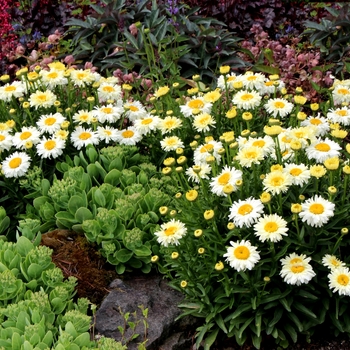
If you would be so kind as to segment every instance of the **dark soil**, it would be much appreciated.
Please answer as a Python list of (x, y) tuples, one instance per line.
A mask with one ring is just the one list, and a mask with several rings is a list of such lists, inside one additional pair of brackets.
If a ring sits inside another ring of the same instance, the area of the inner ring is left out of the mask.
[[(87, 242), (85, 237), (73, 231), (65, 230), (55, 230), (42, 236), (42, 244), (53, 249), (52, 260), (62, 270), (65, 277), (73, 276), (77, 278), (77, 298), (86, 297), (93, 303), (99, 306), (104, 298), (109, 293), (108, 286), (114, 279), (126, 277), (131, 278), (133, 276), (121, 276), (116, 273), (114, 266), (108, 264), (105, 260), (99, 253), (95, 246)], [(287, 350), (350, 350), (350, 340), (349, 335), (342, 334), (335, 339), (327, 335), (327, 329), (323, 329), (313, 336), (310, 343), (300, 337), (300, 341), (290, 346)], [(212, 347), (212, 350), (255, 350), (254, 346), (248, 343), (243, 346), (238, 346), (235, 342), (233, 338), (220, 338)], [(267, 337), (262, 341), (261, 350), (278, 350), (282, 349), (275, 344), (273, 339)], [(194, 340), (195, 330), (193, 330), (192, 336)], [(193, 347), (182, 350), (193, 350)]]

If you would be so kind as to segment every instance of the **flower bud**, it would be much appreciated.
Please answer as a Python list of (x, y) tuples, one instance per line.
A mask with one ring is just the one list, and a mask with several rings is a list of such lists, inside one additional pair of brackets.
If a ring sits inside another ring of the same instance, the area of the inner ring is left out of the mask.
[(204, 212), (204, 216), (205, 220), (209, 220), (213, 218), (215, 214), (214, 211), (215, 210), (207, 210)]
[(216, 263), (214, 268), (215, 268), (216, 271), (220, 271), (224, 269), (224, 266), (223, 262), (220, 261)]

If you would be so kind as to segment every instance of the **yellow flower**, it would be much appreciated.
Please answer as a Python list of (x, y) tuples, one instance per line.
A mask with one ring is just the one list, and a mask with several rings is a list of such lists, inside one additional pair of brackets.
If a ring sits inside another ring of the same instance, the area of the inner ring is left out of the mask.
[(198, 250), (198, 254), (202, 255), (203, 254), (205, 253), (205, 249), (203, 248), (199, 248)]
[(235, 229), (236, 226), (235, 225), (233, 222), (229, 222), (227, 225), (227, 227), (230, 231), (231, 230)]
[(324, 161), (324, 164), (328, 171), (329, 170), (337, 170), (339, 166), (339, 158), (337, 157), (331, 157), (333, 158), (329, 158)]
[(319, 104), (317, 103), (314, 103), (310, 104), (310, 107), (312, 111), (317, 111), (319, 108)]
[(343, 170), (344, 173), (348, 175), (350, 174), (350, 166), (349, 165), (345, 165), (342, 170)]
[(154, 263), (158, 262), (159, 260), (159, 256), (157, 255), (151, 257), (151, 262)]
[(223, 74), (224, 75), (229, 73), (230, 71), (230, 66), (226, 65), (225, 66), (221, 66), (220, 69), (220, 74)]
[(168, 207), (164, 206), (161, 206), (159, 209), (160, 214), (163, 216), (167, 214), (168, 212)]
[(178, 259), (179, 255), (179, 253), (177, 252), (172, 252), (171, 257), (171, 259), (175, 260)]
[(216, 269), (214, 270), (220, 271), (224, 269), (224, 265), (223, 262), (220, 261), (216, 263), (214, 268)]
[(270, 136), (275, 136), (279, 135), (282, 131), (282, 130), (281, 126), (277, 125), (272, 125), (274, 126), (265, 126), (264, 129), (264, 133)]
[(175, 163), (175, 158), (171, 157), (167, 158), (163, 161), (163, 163), (166, 167), (170, 167), (174, 165)]
[(302, 208), (301, 204), (297, 203), (295, 203), (291, 205), (291, 209), (292, 213), (297, 214), (301, 212), (302, 210)]
[(188, 284), (187, 281), (183, 280), (184, 281), (181, 281), (180, 285), (182, 288), (186, 288)]
[(238, 90), (242, 88), (243, 86), (243, 82), (241, 81), (235, 81), (235, 83), (234, 81), (232, 85), (233, 87), (233, 88)]
[(229, 111), (226, 112), (226, 116), (228, 119), (232, 119), (236, 117), (237, 115), (236, 107), (232, 107)]
[(171, 167), (166, 167), (162, 169), (162, 174), (166, 175), (170, 175), (172, 171)]
[(328, 189), (329, 194), (331, 194), (332, 195), (337, 193), (337, 188), (334, 186), (329, 186)]
[(205, 220), (209, 220), (213, 218), (215, 214), (214, 211), (215, 210), (207, 210), (204, 212), (204, 216)]
[(341, 234), (344, 235), (348, 234), (349, 231), (347, 227), (346, 229), (345, 227), (341, 229)]
[(221, 95), (220, 90), (216, 89), (216, 90), (209, 92), (204, 95), (204, 101), (206, 102), (213, 103), (220, 99)]
[(252, 113), (248, 112), (244, 112), (242, 115), (242, 119), (246, 121), (250, 121), (253, 117)]
[(307, 118), (307, 114), (303, 112), (301, 112), (301, 111), (297, 113), (297, 119), (301, 121), (303, 121)]
[(294, 101), (296, 104), (303, 105), (307, 102), (307, 98), (303, 96), (297, 95), (295, 96), (294, 97)]
[(348, 132), (348, 131), (340, 129), (335, 129), (331, 131), (331, 136), (335, 137), (336, 138), (343, 139), (347, 136)]
[(311, 176), (313, 176), (317, 178), (320, 178), (325, 175), (327, 171), (325, 167), (321, 165), (314, 165), (310, 167), (310, 172)]
[(200, 229), (198, 229), (194, 231), (194, 236), (197, 238), (201, 237), (203, 235), (203, 231)]
[(263, 204), (269, 204), (271, 200), (271, 196), (270, 193), (266, 192), (264, 192), (260, 195), (260, 199)]
[(188, 190), (190, 191), (186, 192), (186, 196), (185, 194), (187, 200), (191, 202), (195, 201), (196, 200), (198, 196), (198, 192), (197, 191), (193, 189), (194, 190)]
[(158, 98), (167, 94), (170, 90), (171, 89), (167, 86), (164, 86), (159, 88), (155, 91), (154, 96)]

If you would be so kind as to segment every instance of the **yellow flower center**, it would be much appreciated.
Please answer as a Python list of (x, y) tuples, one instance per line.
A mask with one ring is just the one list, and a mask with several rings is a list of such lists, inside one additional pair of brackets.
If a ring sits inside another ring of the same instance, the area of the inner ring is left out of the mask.
[(103, 89), (104, 92), (110, 93), (114, 91), (115, 91), (113, 87), (111, 86), (104, 86)]
[(322, 124), (322, 121), (318, 119), (314, 118), (313, 117), (310, 121), (311, 124), (314, 125), (318, 125)]
[(47, 73), (47, 77), (50, 79), (54, 79), (58, 77), (58, 73), (56, 72), (52, 72), (48, 74)]
[(243, 95), (242, 94), (241, 99), (244, 101), (248, 101), (254, 98), (255, 97), (251, 94), (247, 93)]
[(101, 108), (101, 111), (106, 114), (108, 114), (112, 113), (112, 108), (110, 107), (105, 107)]
[(347, 286), (349, 283), (349, 278), (348, 276), (344, 274), (340, 274), (337, 278), (337, 282), (342, 285), (345, 286)]
[(331, 149), (329, 145), (326, 143), (320, 143), (315, 146), (315, 147), (318, 151), (323, 152), (327, 152)]
[(238, 214), (242, 215), (246, 215), (252, 212), (253, 208), (250, 204), (245, 204), (241, 205), (238, 209)]
[(54, 124), (56, 121), (56, 119), (52, 117), (49, 117), (45, 119), (44, 123), (45, 125), (49, 125), (49, 126)]
[(204, 153), (212, 151), (214, 148), (215, 147), (211, 144), (207, 144), (203, 146), (200, 151), (202, 153)]
[(167, 128), (171, 128), (175, 126), (176, 122), (173, 120), (167, 120), (164, 124), (165, 127)]
[(278, 229), (278, 225), (274, 222), (269, 222), (265, 224), (264, 229), (265, 231), (269, 233), (276, 232)]
[(250, 250), (245, 246), (237, 246), (239, 247), (235, 248), (233, 253), (236, 258), (242, 260), (247, 260), (250, 256)]
[(135, 112), (139, 111), (139, 108), (133, 105), (132, 105), (130, 106), (129, 107), (130, 111)]
[(247, 151), (245, 154), (246, 158), (251, 159), (255, 159), (257, 156), (257, 152), (253, 151)]
[(264, 85), (268, 87), (271, 86), (273, 86), (274, 82), (272, 81), (268, 81), (267, 83), (266, 81)]
[(339, 261), (335, 259), (333, 259), (329, 262), (335, 267), (339, 267), (340, 265)]
[(256, 147), (258, 147), (263, 148), (265, 145), (265, 141), (263, 140), (257, 140), (255, 141), (254, 141), (252, 145)]
[(5, 92), (11, 92), (16, 90), (16, 87), (11, 85), (4, 88)]
[(249, 81), (253, 81), (257, 80), (257, 77), (253, 75), (251, 75), (247, 77), (248, 82)]
[(56, 144), (57, 143), (53, 140), (47, 140), (49, 141), (45, 142), (44, 147), (47, 150), (51, 150), (55, 148)]
[(21, 165), (22, 161), (23, 160), (19, 157), (15, 157), (17, 158), (12, 158), (14, 159), (10, 160), (9, 165), (9, 167), (13, 169), (17, 168)]
[(87, 76), (86, 73), (81, 72), (77, 74), (77, 78), (78, 80), (82, 80)]
[(85, 121), (89, 120), (89, 115), (87, 114), (81, 114), (79, 117), (79, 118), (81, 121)]
[(298, 168), (294, 168), (290, 170), (290, 174), (293, 176), (299, 176), (302, 172), (302, 170)]
[(131, 130), (127, 130), (123, 132), (122, 131), (122, 136), (125, 138), (132, 138), (134, 136), (134, 132)]
[(271, 184), (274, 186), (281, 186), (283, 184), (284, 180), (284, 178), (280, 176), (277, 176), (271, 179)]
[(166, 236), (171, 236), (175, 234), (177, 229), (175, 226), (174, 226), (167, 228), (164, 232)]
[(104, 133), (108, 136), (109, 136), (113, 133), (109, 130), (104, 130)]
[(338, 110), (340, 111), (336, 111), (336, 114), (343, 117), (348, 115), (348, 112), (345, 110)]
[(324, 207), (323, 205), (318, 203), (315, 203), (311, 205), (309, 209), (311, 213), (318, 215), (323, 213), (324, 211)]
[(200, 109), (204, 107), (204, 102), (202, 100), (196, 99), (194, 100), (192, 100), (188, 102), (188, 107), (190, 107), (192, 109)]
[(337, 90), (338, 93), (342, 95), (346, 95), (349, 94), (349, 90), (344, 88), (341, 88)]
[(143, 119), (141, 122), (142, 125), (147, 125), (151, 123), (153, 119), (151, 118), (145, 118), (147, 119)]
[(27, 131), (23, 132), (22, 132), (20, 136), (21, 141), (22, 140), (25, 140), (29, 138), (32, 134), (31, 132)]
[(291, 141), (291, 139), (286, 136), (283, 136), (281, 140), (282, 140), (282, 142), (286, 143), (290, 143)]
[(291, 267), (291, 271), (294, 273), (301, 273), (305, 270), (304, 266), (300, 265), (294, 265)]
[(91, 137), (91, 133), (87, 132), (82, 132), (79, 136), (80, 139), (82, 140), (86, 140), (90, 138)]
[(5, 140), (5, 136), (4, 135), (0, 135), (0, 142)]
[(275, 108), (281, 109), (285, 107), (285, 103), (281, 101), (276, 101), (274, 104)]
[(298, 258), (294, 258), (289, 262), (292, 264), (298, 264), (302, 262), (302, 259)]
[(229, 76), (227, 79), (228, 82), (236, 80), (236, 77), (234, 76)]
[(206, 123), (210, 122), (210, 116), (207, 114), (203, 116), (204, 117), (199, 118), (199, 123), (202, 124), (208, 124)]
[(39, 101), (44, 102), (48, 100), (47, 97), (47, 95), (45, 94), (39, 94), (37, 97), (37, 98)]
[(229, 181), (231, 176), (230, 177), (230, 173), (225, 173), (221, 175), (218, 179), (218, 183), (222, 186), (226, 185)]

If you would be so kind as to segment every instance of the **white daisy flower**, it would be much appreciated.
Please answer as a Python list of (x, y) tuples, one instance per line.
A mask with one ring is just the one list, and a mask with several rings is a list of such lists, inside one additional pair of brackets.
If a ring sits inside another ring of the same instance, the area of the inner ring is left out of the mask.
[(335, 256), (334, 255), (326, 254), (322, 259), (322, 263), (323, 265), (331, 270), (337, 269), (337, 268), (346, 266), (346, 264), (340, 260)]
[(40, 107), (46, 108), (50, 107), (54, 105), (54, 103), (57, 99), (56, 95), (50, 90), (45, 90), (47, 91), (38, 91), (34, 93), (31, 94), (29, 98), (29, 102), (31, 107), (35, 107), (36, 110)]
[(316, 138), (315, 132), (316, 132), (315, 128), (303, 127), (299, 127), (295, 128), (290, 128), (286, 130), (284, 136), (290, 141), (289, 143), (294, 141), (298, 141), (301, 143), (302, 147), (303, 148), (307, 147), (310, 143), (311, 142), (313, 142)]
[(309, 168), (305, 165), (301, 164), (290, 163), (285, 165), (284, 171), (291, 175), (292, 179), (292, 185), (302, 186), (308, 182), (311, 176)]
[(208, 102), (205, 101), (203, 96), (196, 96), (191, 99), (184, 105), (180, 106), (180, 109), (182, 113), (185, 117), (191, 117), (195, 115), (196, 114), (205, 113), (210, 114), (212, 107), (212, 103)]
[(219, 150), (223, 148), (223, 146), (221, 142), (215, 141), (213, 140), (203, 145), (199, 145), (194, 151), (194, 163), (199, 165), (206, 164), (206, 160), (210, 155), (214, 156), (218, 164), (220, 164), (221, 160), (221, 155), (219, 154)]
[(313, 227), (320, 227), (327, 223), (330, 217), (334, 216), (335, 204), (330, 202), (318, 195), (316, 195), (302, 203), (302, 210), (299, 214), (300, 218), (309, 225)]
[(78, 126), (71, 134), (70, 138), (73, 145), (73, 146), (79, 150), (83, 147), (85, 147), (90, 144), (94, 145), (99, 143), (99, 138), (97, 132), (89, 128), (87, 129), (83, 128), (82, 126)]
[(98, 87), (97, 91), (98, 95), (100, 101), (114, 100), (116, 101), (120, 99), (121, 97), (121, 87), (118, 85), (104, 82)]
[[(279, 80), (275, 81), (267, 80), (259, 90), (259, 93), (262, 95), (270, 95), (274, 93), (275, 93), (276, 90), (279, 91), (281, 91), (284, 87), (285, 89), (285, 84), (283, 81)], [(275, 83), (279, 83), (278, 84), (277, 88), (276, 88)]]
[(238, 170), (234, 168), (230, 168), (230, 167), (226, 165), (222, 170), (220, 174), (212, 179), (210, 183), (211, 191), (217, 195), (220, 196), (227, 196), (224, 192), (223, 190), (226, 185), (230, 185), (232, 186), (234, 191), (238, 190), (236, 184), (237, 180), (242, 180), (242, 176), (243, 174), (241, 170)]
[(63, 154), (63, 151), (65, 147), (65, 140), (63, 140), (59, 138), (50, 138), (48, 140), (45, 136), (37, 145), (37, 154), (43, 158), (51, 158), (55, 159), (56, 158)]
[(178, 245), (180, 244), (179, 240), (184, 236), (186, 235), (187, 229), (183, 223), (178, 220), (172, 219), (170, 221), (161, 225), (160, 229), (161, 230), (154, 233), (157, 237), (157, 241), (162, 245), (166, 247), (170, 245)]
[[(223, 75), (220, 75), (217, 82), (217, 87), (224, 91), (226, 90), (226, 86), (227, 85), (227, 89), (232, 90), (233, 88), (233, 83), (242, 80), (242, 75), (237, 75), (233, 72), (225, 76)], [(226, 77), (226, 84), (225, 86), (225, 77)]]
[(326, 118), (322, 117), (321, 117), (319, 113), (317, 117), (309, 117), (299, 124), (303, 127), (311, 127), (315, 129), (315, 136), (318, 137), (322, 137), (326, 135), (329, 132), (330, 128), (329, 124)]
[(142, 135), (146, 135), (152, 132), (153, 131), (157, 131), (160, 120), (161, 119), (157, 116), (151, 115), (152, 114), (147, 114), (144, 118), (135, 120), (134, 122), (134, 126), (137, 131)]
[(119, 83), (119, 78), (114, 76), (110, 76), (108, 77), (100, 77), (99, 81), (101, 85), (102, 83), (103, 85), (103, 83), (115, 85)]
[(147, 115), (147, 111), (145, 107), (138, 101), (134, 101), (130, 102), (126, 102), (124, 105), (124, 109), (126, 110), (126, 117), (131, 121), (136, 121), (134, 120), (145, 118)]
[(64, 75), (64, 71), (62, 70), (51, 70), (49, 71), (42, 69), (39, 74), (41, 76), (43, 85), (47, 87), (45, 88), (53, 89), (57, 86), (67, 85), (68, 84), (68, 80)]
[(330, 122), (335, 123), (339, 123), (339, 124), (347, 126), (350, 125), (350, 109), (347, 107), (341, 107), (343, 108), (332, 109), (331, 108), (327, 114), (327, 118), (328, 118)]
[(72, 120), (80, 125), (84, 124), (82, 123), (91, 124), (94, 118), (93, 112), (92, 111), (84, 110), (79, 110), (72, 116)]
[(121, 116), (124, 111), (121, 100), (119, 100), (116, 105), (110, 104), (105, 105), (107, 106), (95, 106), (93, 110), (91, 111), (93, 116), (101, 123), (105, 123), (106, 122), (110, 123), (114, 123), (118, 120), (119, 120)]
[(97, 129), (97, 133), (100, 140), (106, 142), (107, 144), (111, 141), (117, 141), (118, 139), (118, 130), (109, 126), (98, 126)]
[[(208, 173), (209, 174), (210, 174), (212, 169), (211, 170), (211, 166), (208, 164), (204, 163), (200, 165), (197, 165), (197, 167), (200, 167), (199, 171), (195, 171), (193, 166), (186, 169), (185, 173), (188, 177), (189, 181), (194, 181), (192, 182), (200, 183), (200, 179), (209, 179)], [(195, 169), (198, 170), (198, 169), (199, 168)]]
[(203, 114), (196, 115), (194, 116), (193, 123), (192, 123), (195, 130), (199, 132), (205, 132), (209, 131), (211, 127), (215, 128), (216, 121), (215, 120), (210, 114), (206, 113), (201, 113)]
[(227, 253), (224, 254), (223, 257), (226, 257), (226, 260), (232, 268), (239, 272), (247, 270), (252, 270), (257, 263), (261, 259), (258, 250), (257, 252), (257, 247), (251, 245), (249, 241), (242, 240), (237, 242), (230, 241), (231, 247), (227, 247)]
[(282, 98), (272, 98), (274, 99), (269, 99), (264, 106), (268, 113), (272, 114), (274, 118), (280, 117), (282, 118), (290, 114), (293, 109), (294, 105), (286, 100)]
[(158, 129), (161, 130), (161, 131), (163, 135), (171, 132), (172, 131), (181, 127), (182, 123), (181, 119), (172, 116), (168, 116), (163, 119), (159, 118)]
[(26, 92), (27, 91), (26, 86), (23, 82), (19, 81), (14, 81), (10, 84), (5, 84), (4, 86), (0, 86), (0, 100), (7, 102), (11, 101), (12, 97), (16, 98), (23, 97)]
[(344, 103), (342, 102), (349, 103), (350, 101), (350, 88), (346, 86), (342, 85), (336, 85), (333, 90), (332, 93), (334, 104), (338, 105), (339, 104)]
[(264, 153), (262, 148), (260, 147), (250, 146), (246, 146), (242, 148), (241, 148), (238, 152), (234, 159), (238, 161), (242, 167), (250, 168), (253, 164), (260, 164), (260, 163), (264, 158)]
[(288, 229), (287, 223), (283, 218), (276, 214), (269, 215), (265, 215), (259, 218), (257, 222), (254, 226), (255, 234), (261, 242), (269, 241), (273, 242), (277, 242), (283, 239), (282, 235), (283, 236), (287, 236)]
[(330, 274), (328, 274), (329, 283), (329, 287), (333, 292), (334, 293), (338, 291), (339, 295), (343, 295), (350, 296), (350, 272), (348, 268), (343, 266), (338, 268), (331, 270)]
[(34, 127), (30, 126), (32, 127), (23, 127), (20, 132), (16, 132), (12, 139), (13, 143), (14, 146), (18, 149), (24, 149), (27, 147), (25, 147), (28, 142), (30, 142), (34, 145), (36, 145), (40, 140), (40, 134), (39, 130)]
[(133, 127), (129, 127), (129, 128), (118, 131), (117, 132), (117, 141), (119, 144), (126, 145), (135, 145), (142, 139), (142, 135)]
[(54, 113), (56, 114), (49, 113), (51, 114), (42, 115), (38, 121), (36, 123), (41, 133), (45, 133), (46, 132), (50, 134), (53, 134), (59, 130), (60, 130), (61, 124), (66, 120), (61, 113)]
[(26, 173), (30, 166), (30, 163), (31, 159), (26, 153), (22, 152), (14, 152), (14, 153), (7, 157), (1, 164), (3, 173), (6, 178), (17, 178), (22, 176)]
[(272, 137), (267, 135), (264, 136), (255, 138), (251, 137), (249, 137), (247, 141), (246, 139), (245, 147), (257, 147), (262, 149), (264, 157), (269, 156), (273, 153), (275, 152), (275, 144)]
[(251, 91), (244, 90), (240, 90), (234, 95), (233, 100), (232, 99), (233, 104), (237, 106), (237, 108), (246, 110), (250, 109), (254, 109), (255, 107), (259, 106), (262, 98), (259, 94), (259, 93), (253, 90)]
[(242, 75), (241, 80), (243, 82), (243, 86), (247, 89), (253, 90), (254, 89), (259, 91), (263, 87), (266, 80), (266, 77), (261, 73), (254, 73), (249, 71)]
[(236, 226), (241, 227), (245, 226), (249, 228), (254, 224), (261, 215), (263, 213), (264, 207), (260, 199), (255, 199), (252, 197), (246, 198), (248, 199), (235, 201), (230, 208), (229, 219), (233, 221)]
[(264, 191), (266, 191), (274, 195), (286, 192), (292, 184), (293, 180), (292, 176), (288, 173), (283, 171), (276, 170), (271, 172), (267, 174), (266, 175), (263, 181)]
[(61, 129), (56, 132), (55, 132), (54, 136), (57, 138), (59, 138), (63, 140), (67, 140), (69, 135), (69, 132), (70, 131)]
[(304, 283), (307, 283), (316, 275), (311, 266), (308, 262), (312, 259), (310, 257), (306, 258), (306, 255), (303, 254), (299, 255), (295, 253), (291, 253), (290, 255), (285, 258), (281, 259), (282, 267), (280, 274), (281, 276), (287, 284), (296, 285), (298, 286)]
[(84, 70), (80, 69), (76, 70), (75, 69), (71, 69), (70, 71), (69, 69), (70, 74), (70, 78), (73, 82), (73, 84), (79, 87), (82, 87), (93, 84), (96, 80), (96, 75), (89, 69)]
[(0, 131), (0, 152), (2, 152), (5, 150), (9, 151), (13, 144), (12, 137), (7, 131)]
[(161, 142), (160, 140), (161, 147), (163, 150), (168, 152), (170, 151), (174, 151), (178, 148), (183, 148), (184, 146), (184, 144), (180, 138), (176, 136), (167, 136), (169, 137), (165, 137)]
[(340, 156), (340, 152), (341, 148), (338, 143), (335, 142), (327, 138), (323, 139), (317, 138), (315, 141), (310, 144), (310, 146), (306, 147), (305, 151), (308, 158), (311, 159), (315, 159), (317, 163), (322, 163), (329, 158), (338, 157)]

